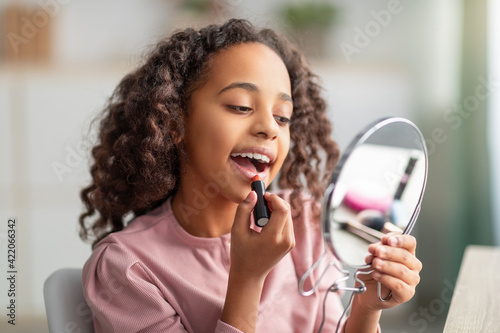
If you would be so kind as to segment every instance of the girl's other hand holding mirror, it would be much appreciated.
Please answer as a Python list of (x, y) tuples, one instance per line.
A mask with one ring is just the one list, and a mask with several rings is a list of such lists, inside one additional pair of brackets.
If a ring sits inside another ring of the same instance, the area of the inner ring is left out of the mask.
[[(366, 275), (363, 279), (366, 284), (367, 288), (365, 293), (357, 295), (355, 301), (358, 305), (368, 310), (378, 310), (393, 307), (408, 301), (412, 298), (415, 293), (415, 289), (420, 280), (419, 274), (422, 268), (422, 264), (415, 255), (416, 245), (416, 238), (407, 234), (387, 234), (380, 240), (382, 242), (371, 244), (368, 249), (370, 255), (367, 256), (366, 263), (371, 264), (374, 270), (370, 275)], [(392, 292), (391, 298), (384, 302), (380, 301), (377, 294), (377, 282), (382, 283), (382, 297), (387, 298), (390, 292)]]

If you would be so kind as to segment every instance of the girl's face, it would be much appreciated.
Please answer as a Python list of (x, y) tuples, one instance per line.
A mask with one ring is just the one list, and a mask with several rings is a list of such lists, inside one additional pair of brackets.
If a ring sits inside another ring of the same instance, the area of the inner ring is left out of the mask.
[(271, 49), (261, 43), (246, 43), (233, 46), (216, 54), (211, 60), (208, 78), (204, 85), (193, 92), (190, 102), (184, 140), (189, 159), (183, 167), (186, 172), (183, 176), (190, 186), (208, 197), (220, 195), (236, 203), (243, 201), (250, 190), (251, 179), (257, 174), (267, 185), (273, 180), (280, 169), (289, 150), (290, 138), (288, 121), (292, 115), (293, 105), (291, 97), (291, 84), (287, 70), (281, 58)]

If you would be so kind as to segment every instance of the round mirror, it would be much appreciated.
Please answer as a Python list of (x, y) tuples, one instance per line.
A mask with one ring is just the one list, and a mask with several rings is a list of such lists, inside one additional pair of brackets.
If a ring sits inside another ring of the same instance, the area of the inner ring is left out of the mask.
[(328, 247), (343, 265), (358, 269), (369, 268), (365, 263), (365, 257), (369, 254), (367, 249), (371, 243), (378, 242), (383, 235), (390, 232), (410, 233), (418, 216), (427, 178), (428, 158), (424, 139), (419, 129), (409, 120), (401, 118), (385, 118), (370, 125), (355, 137), (342, 156), (332, 176), (330, 185), (325, 193), (322, 219), (323, 235)]

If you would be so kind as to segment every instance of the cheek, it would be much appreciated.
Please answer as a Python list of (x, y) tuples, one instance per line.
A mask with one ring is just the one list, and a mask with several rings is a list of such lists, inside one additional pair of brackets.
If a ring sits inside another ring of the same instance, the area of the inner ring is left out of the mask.
[(235, 131), (233, 126), (229, 123), (221, 119), (210, 118), (206, 117), (199, 125), (196, 130), (192, 134), (193, 138), (202, 146), (206, 156), (210, 158), (214, 158), (217, 156), (227, 155), (227, 152), (231, 150), (234, 139)]
[(290, 146), (290, 139), (288, 131), (281, 136), (279, 144), (279, 156), (276, 164), (279, 168), (275, 172), (277, 173), (282, 166), (288, 154), (288, 153)]
[(235, 126), (233, 126), (231, 122), (223, 119), (211, 120), (210, 136), (211, 140), (214, 145), (216, 149), (220, 150), (231, 145), (237, 132)]
[(280, 143), (280, 151), (284, 152), (283, 153), (283, 162), (284, 160), (288, 154), (288, 152), (290, 148), (290, 135), (289, 130), (286, 130), (285, 135), (284, 133), (283, 138)]

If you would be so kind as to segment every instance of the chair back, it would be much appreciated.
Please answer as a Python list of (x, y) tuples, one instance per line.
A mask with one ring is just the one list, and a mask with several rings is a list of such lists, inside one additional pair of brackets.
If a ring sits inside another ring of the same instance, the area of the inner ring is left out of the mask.
[(92, 317), (92, 313), (85, 300), (83, 295), (82, 282), (82, 269), (75, 269), (65, 268), (56, 271), (47, 278), (44, 284), (44, 296), (48, 325), (50, 333), (72, 332), (89, 333), (94, 333)]

